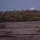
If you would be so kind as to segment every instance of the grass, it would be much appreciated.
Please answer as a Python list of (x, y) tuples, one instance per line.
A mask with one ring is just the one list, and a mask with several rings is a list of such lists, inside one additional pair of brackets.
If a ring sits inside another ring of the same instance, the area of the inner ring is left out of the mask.
[(6, 24), (0, 23), (0, 29), (6, 28)]

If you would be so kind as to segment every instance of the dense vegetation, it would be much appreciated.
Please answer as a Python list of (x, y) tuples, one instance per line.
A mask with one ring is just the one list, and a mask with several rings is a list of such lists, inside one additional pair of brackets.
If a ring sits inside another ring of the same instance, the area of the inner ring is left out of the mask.
[(35, 11), (37, 10), (31, 11), (27, 10), (23, 11), (25, 10), (21, 11), (8, 11), (2, 12), (1, 10), (0, 15), (0, 22), (14, 22), (27, 21), (40, 21), (40, 11)]

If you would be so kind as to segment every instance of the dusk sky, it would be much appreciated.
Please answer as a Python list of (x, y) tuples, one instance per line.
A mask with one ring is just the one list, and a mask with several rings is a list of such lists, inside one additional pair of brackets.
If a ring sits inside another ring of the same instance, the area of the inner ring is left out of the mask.
[(5, 11), (16, 10), (28, 10), (32, 7), (36, 10), (40, 10), (40, 0), (0, 0), (0, 11)]

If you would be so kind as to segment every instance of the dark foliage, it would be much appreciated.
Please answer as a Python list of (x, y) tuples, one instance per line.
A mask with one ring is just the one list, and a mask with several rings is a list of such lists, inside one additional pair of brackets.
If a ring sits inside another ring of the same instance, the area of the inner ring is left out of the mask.
[(20, 22), (23, 21), (21, 22), (26, 21), (40, 21), (40, 11), (35, 11), (37, 10), (31, 11), (27, 10), (23, 11), (25, 10), (21, 11), (6, 11), (3, 13), (4, 12), (0, 12), (0, 22)]

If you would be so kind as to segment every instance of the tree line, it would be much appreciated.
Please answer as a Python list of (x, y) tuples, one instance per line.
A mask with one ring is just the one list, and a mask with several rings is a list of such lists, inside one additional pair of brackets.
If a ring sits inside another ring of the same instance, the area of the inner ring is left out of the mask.
[(40, 21), (40, 11), (35, 11), (37, 10), (31, 11), (27, 10), (23, 11), (25, 10), (21, 11), (6, 11), (4, 12), (0, 11), (0, 22), (18, 22), (31, 21)]

